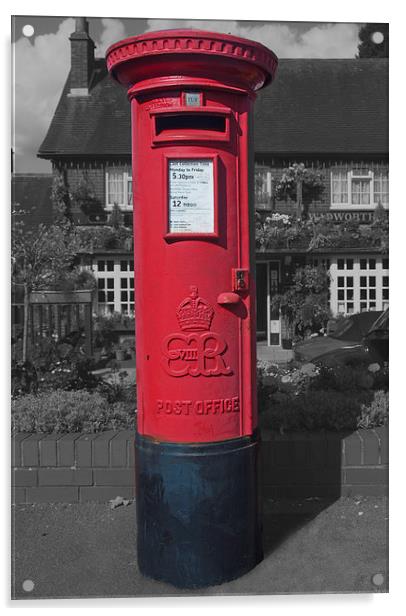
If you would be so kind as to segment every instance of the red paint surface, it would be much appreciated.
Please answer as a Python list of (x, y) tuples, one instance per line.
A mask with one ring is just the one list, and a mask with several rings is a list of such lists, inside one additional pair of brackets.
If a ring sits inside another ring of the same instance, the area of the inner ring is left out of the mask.
[[(277, 63), (275, 56), (260, 44), (231, 36), (189, 30), (152, 33), (125, 40), (111, 46), (107, 53), (107, 64), (114, 78), (128, 87), (132, 110), (136, 324), (138, 411), (138, 429), (141, 434), (172, 442), (212, 442), (252, 434), (257, 424), (256, 397), (256, 360), (255, 295), (251, 216), (249, 179), (250, 157), (250, 116), (256, 90), (272, 79)], [(212, 160), (214, 172), (214, 225), (210, 233), (170, 233), (168, 226), (168, 163), (170, 159)], [(185, 92), (200, 92), (199, 107), (185, 107)], [(204, 122), (207, 116), (222, 126), (221, 130), (193, 125), (197, 116)], [(217, 303), (220, 295), (233, 292), (239, 294), (239, 301)], [(167, 130), (157, 130), (157, 117), (170, 118)], [(179, 119), (187, 115), (185, 126), (179, 126)]]

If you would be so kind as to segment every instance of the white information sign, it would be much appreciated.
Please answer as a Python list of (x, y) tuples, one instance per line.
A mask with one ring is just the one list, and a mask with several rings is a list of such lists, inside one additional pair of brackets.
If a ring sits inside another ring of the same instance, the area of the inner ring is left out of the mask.
[(214, 191), (213, 160), (207, 159), (184, 159), (176, 160), (172, 158), (169, 162), (169, 201), (168, 205), (169, 221), (169, 233), (214, 233)]
[(271, 320), (270, 323), (270, 333), (273, 334), (279, 334), (280, 332), (280, 321), (278, 320)]

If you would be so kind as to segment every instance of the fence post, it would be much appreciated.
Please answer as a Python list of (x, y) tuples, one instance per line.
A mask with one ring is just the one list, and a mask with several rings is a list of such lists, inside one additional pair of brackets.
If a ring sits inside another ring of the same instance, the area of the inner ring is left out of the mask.
[(29, 328), (30, 332), (31, 344), (34, 345), (35, 343), (35, 338), (34, 317), (34, 306), (31, 304), (29, 304)]
[(84, 324), (85, 330), (85, 346), (86, 352), (89, 356), (92, 355), (92, 315), (91, 304), (85, 304), (84, 310), (85, 316)]
[(56, 305), (56, 328), (57, 340), (60, 341), (61, 339), (61, 307), (58, 303), (58, 305)]
[(70, 334), (72, 330), (71, 313), (73, 307), (72, 306), (68, 304), (66, 307), (66, 333), (69, 334)]
[(39, 334), (41, 340), (43, 336), (43, 307), (42, 305), (38, 305), (39, 321)]

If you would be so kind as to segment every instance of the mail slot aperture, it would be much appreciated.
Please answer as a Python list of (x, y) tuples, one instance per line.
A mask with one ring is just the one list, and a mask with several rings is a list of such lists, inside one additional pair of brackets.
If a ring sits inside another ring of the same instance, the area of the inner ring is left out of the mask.
[(155, 121), (155, 133), (158, 135), (165, 131), (179, 131), (188, 130), (225, 132), (226, 126), (226, 118), (223, 116), (198, 113), (191, 114), (189, 113), (182, 113), (178, 114), (156, 116)]
[(170, 110), (154, 110), (150, 111), (152, 127), (152, 143), (157, 144), (175, 142), (191, 142), (196, 143), (202, 141), (219, 141), (228, 142), (230, 139), (230, 117), (231, 113), (229, 109), (210, 107), (178, 107)]

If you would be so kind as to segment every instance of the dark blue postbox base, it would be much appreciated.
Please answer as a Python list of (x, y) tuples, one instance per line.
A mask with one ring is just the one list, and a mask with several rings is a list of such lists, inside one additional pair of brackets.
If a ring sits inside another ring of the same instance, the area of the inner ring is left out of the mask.
[(141, 573), (154, 579), (167, 582), (179, 588), (200, 588), (223, 583), (239, 577), (257, 565), (263, 559), (257, 484), (258, 436), (206, 444), (186, 444), (164, 443), (136, 434), (136, 478), (137, 540), (138, 562)]

